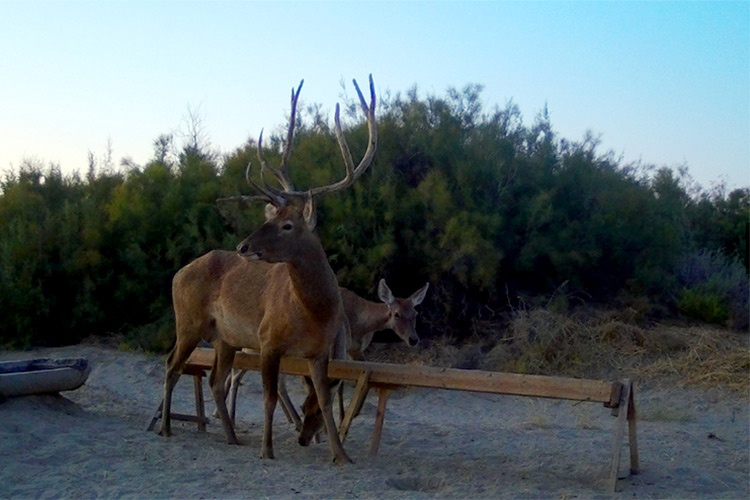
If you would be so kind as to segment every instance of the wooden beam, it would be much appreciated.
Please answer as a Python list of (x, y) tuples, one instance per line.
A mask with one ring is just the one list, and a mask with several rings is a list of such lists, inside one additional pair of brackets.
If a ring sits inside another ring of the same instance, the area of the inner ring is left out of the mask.
[[(613, 446), (613, 454), (610, 463), (610, 471), (608, 483), (608, 488), (611, 493), (615, 493), (618, 479), (619, 479), (619, 473), (622, 443), (625, 432), (625, 427), (628, 422), (629, 406), (631, 399), (632, 383), (627, 379), (623, 381), (623, 390), (621, 396), (621, 406), (615, 426)], [(631, 468), (632, 470), (633, 449), (631, 440)]]
[(353, 420), (360, 412), (370, 388), (370, 382), (369, 380), (371, 372), (368, 370), (364, 370), (357, 381), (353, 392), (351, 398), (350, 404), (340, 424), (339, 435), (342, 445), (346, 438), (350, 426)]
[(379, 388), (379, 399), (374, 428), (369, 455), (371, 457), (375, 457), (378, 453), (385, 415), (387, 402), (388, 397), (391, 391), (391, 388), (385, 386)]
[[(616, 407), (620, 401), (610, 401), (614, 392), (612, 382), (570, 378), (519, 374), (474, 370), (468, 370), (354, 361), (332, 360), (329, 364), (329, 377), (336, 379), (357, 380), (363, 371), (370, 370), (370, 384), (383, 384), (437, 388), (478, 392), (571, 400), (600, 402)], [(309, 367), (306, 358), (283, 357), (280, 368), (281, 372), (296, 375), (309, 376)], [(234, 368), (260, 371), (260, 354), (239, 352), (235, 355)], [(213, 349), (199, 348), (193, 351), (187, 362), (208, 369), (212, 367), (214, 356)]]

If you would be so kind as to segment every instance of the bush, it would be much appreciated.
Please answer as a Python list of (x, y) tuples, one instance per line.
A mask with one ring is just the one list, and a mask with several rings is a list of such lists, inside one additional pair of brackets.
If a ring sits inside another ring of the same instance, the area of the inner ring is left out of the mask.
[[(545, 108), (528, 127), (514, 104), (482, 110), (481, 86), (471, 85), (442, 97), (419, 98), (416, 88), (405, 95), (385, 96), (379, 109), (379, 145), (374, 163), (351, 189), (322, 199), (318, 206), (319, 235), (341, 284), (370, 297), (378, 280), (385, 277), (395, 290), (415, 290), (427, 280), (433, 285), (420, 311), (422, 338), (450, 336), (462, 341), (474, 335), (490, 338), (483, 325), (494, 323), (520, 307), (521, 297), (546, 297), (566, 282), (566, 294), (556, 294), (548, 308), (557, 313), (567, 311), (571, 297), (594, 297), (599, 305), (624, 296), (644, 297), (654, 306), (649, 311), (680, 310), (687, 316), (747, 329), (749, 321), (747, 275), (738, 261), (747, 255), (746, 221), (750, 215), (750, 189), (697, 196), (688, 186), (685, 172), (622, 164), (612, 153), (597, 153), (597, 139), (588, 133), (579, 143), (557, 137)], [(129, 162), (119, 173), (108, 163), (100, 170), (92, 159), (86, 176), (63, 176), (58, 167), (27, 164), (0, 179), (0, 345), (18, 347), (75, 343), (84, 337), (113, 331), (131, 335), (131, 347), (164, 350), (172, 337), (164, 316), (171, 316), (170, 280), (178, 269), (212, 248), (230, 249), (261, 223), (262, 207), (238, 203), (216, 204), (216, 199), (248, 192), (244, 171), (257, 152), (253, 141), (220, 159), (194, 140), (173, 155), (170, 136), (156, 140), (154, 159), (142, 167)], [(342, 161), (332, 129), (314, 109), (311, 117), (300, 114), (290, 166), (294, 184), (303, 190), (342, 178)], [(563, 322), (551, 338), (531, 344), (553, 364), (580, 363), (555, 351), (577, 338)], [(367, 127), (361, 120), (344, 130), (353, 156), (358, 159), (367, 147)], [(278, 163), (284, 137), (273, 136), (265, 153), (271, 163)], [(515, 319), (535, 331), (548, 317), (525, 312)], [(687, 252), (675, 268), (675, 259), (687, 248), (718, 248)], [(359, 103), (352, 101), (344, 109), (356, 109)]]
[(745, 269), (739, 258), (731, 258), (717, 251), (703, 249), (685, 254), (679, 261), (676, 277), (683, 288), (676, 302), (681, 313), (692, 319), (718, 324), (727, 324), (735, 330), (747, 330), (750, 320), (749, 302), (750, 298), (748, 279)]
[(124, 336), (121, 341), (119, 346), (121, 349), (133, 351), (142, 351), (163, 354), (170, 351), (175, 342), (175, 324), (173, 315), (170, 311), (155, 322), (130, 329)]
[(697, 287), (693, 288), (686, 288), (681, 292), (678, 303), (678, 307), (681, 313), (691, 319), (702, 321), (715, 324), (725, 324), (729, 319), (729, 309), (723, 299), (718, 294), (705, 290), (706, 287)]

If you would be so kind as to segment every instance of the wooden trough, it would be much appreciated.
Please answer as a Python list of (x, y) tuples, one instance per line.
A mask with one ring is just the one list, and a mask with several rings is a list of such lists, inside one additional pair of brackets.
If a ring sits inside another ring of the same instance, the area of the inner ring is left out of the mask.
[[(621, 451), (627, 423), (629, 438), (630, 460), (630, 474), (639, 473), (639, 463), (636, 434), (636, 414), (632, 382), (628, 379), (612, 382), (582, 379), (430, 367), (367, 362), (331, 360), (328, 373), (330, 378), (355, 381), (356, 385), (339, 430), (340, 436), (343, 442), (354, 417), (359, 413), (370, 388), (378, 389), (379, 399), (370, 451), (370, 455), (377, 454), (384, 421), (388, 396), (396, 388), (411, 386), (510, 395), (602, 403), (617, 418), (614, 429), (613, 448), (607, 488), (614, 493), (619, 475)], [(196, 403), (196, 415), (171, 414), (173, 419), (197, 422), (200, 430), (205, 430), (206, 419), (202, 390), (202, 377), (212, 368), (214, 360), (214, 350), (209, 348), (198, 348), (191, 355), (182, 374), (194, 376)], [(281, 362), (280, 372), (292, 375), (309, 376), (308, 362), (304, 358), (284, 357)], [(260, 355), (236, 352), (233, 368), (260, 371)], [(161, 404), (148, 426), (148, 430), (152, 430), (161, 415)]]
[(14, 360), (0, 362), (0, 399), (38, 394), (44, 394), (75, 390), (85, 383), (91, 371), (91, 367), (87, 359), (81, 358), (62, 359), (50, 358), (35, 359), (14, 361)]

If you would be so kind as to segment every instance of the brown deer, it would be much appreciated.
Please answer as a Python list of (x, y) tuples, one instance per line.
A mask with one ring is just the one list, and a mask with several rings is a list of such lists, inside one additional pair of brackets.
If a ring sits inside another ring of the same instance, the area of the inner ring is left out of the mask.
[[(378, 283), (378, 296), (381, 302), (372, 302), (343, 287), (340, 290), (346, 315), (350, 325), (351, 337), (348, 352), (354, 360), (364, 360), (363, 353), (370, 344), (375, 333), (379, 331), (389, 329), (395, 332), (407, 345), (413, 347), (419, 344), (419, 337), (416, 331), (416, 320), (417, 314), (415, 307), (422, 303), (429, 287), (429, 282), (408, 298), (396, 298), (383, 278)], [(323, 423), (318, 416), (316, 401), (312, 401), (305, 405), (305, 423), (304, 427), (289, 397), (282, 377), (279, 383), (279, 398), (287, 418), (294, 424), (298, 431), (308, 429), (305, 433), (317, 433)], [(231, 419), (235, 419), (236, 402), (239, 384), (247, 371), (233, 368), (228, 387), (228, 409)], [(300, 436), (299, 442), (303, 445), (309, 444), (309, 437)], [(317, 418), (315, 423), (308, 423), (307, 418)]]
[(176, 343), (167, 360), (160, 435), (171, 436), (170, 417), (172, 391), (190, 354), (201, 340), (211, 342), (216, 353), (209, 381), (228, 444), (239, 444), (225, 404), (225, 383), (238, 349), (249, 348), (260, 352), (264, 399), (264, 428), (261, 454), (262, 458), (273, 458), (272, 421), (277, 399), (280, 360), (284, 354), (308, 358), (312, 382), (320, 404), (332, 453), (336, 463), (351, 463), (339, 439), (333, 417), (327, 371), (329, 356), (345, 357), (349, 331), (338, 284), (315, 230), (316, 222), (315, 197), (347, 188), (370, 166), (377, 147), (374, 83), (370, 75), (371, 102), (368, 106), (355, 80), (354, 85), (367, 120), (369, 135), (367, 148), (359, 164), (355, 167), (340, 124), (338, 104), (335, 113), (335, 132), (345, 162), (346, 176), (336, 183), (314, 188), (306, 192), (295, 191), (287, 170), (287, 162), (292, 145), (297, 102), (302, 85), (292, 90), (290, 122), (279, 168), (270, 166), (262, 154), (262, 132), (258, 141), (258, 156), (262, 173), (271, 172), (283, 189), (272, 188), (264, 180), (262, 186), (251, 179), (248, 167), (245, 177), (259, 194), (229, 198), (266, 202), (266, 222), (237, 246), (237, 252), (212, 251), (179, 270), (173, 280), (173, 301), (176, 323)]
[(349, 353), (353, 359), (364, 360), (363, 353), (370, 344), (375, 332), (388, 329), (393, 331), (408, 345), (414, 347), (420, 342), (416, 330), (416, 320), (417, 314), (415, 307), (423, 302), (430, 283), (427, 283), (408, 298), (395, 298), (384, 279), (380, 279), (378, 286), (378, 296), (382, 303), (368, 301), (342, 286), (341, 294), (351, 331), (351, 342), (349, 348)]
[[(341, 288), (342, 297), (350, 325), (352, 341), (349, 350), (350, 357), (359, 360), (364, 360), (363, 352), (370, 344), (375, 332), (385, 329), (390, 329), (397, 333), (407, 344), (413, 347), (420, 342), (416, 332), (416, 321), (417, 313), (414, 308), (422, 302), (429, 287), (427, 283), (407, 299), (395, 298), (383, 279), (379, 281), (378, 294), (383, 304), (371, 302), (346, 289)], [(317, 435), (324, 424), (323, 416), (315, 393), (306, 379), (309, 394), (302, 406), (304, 420), (299, 430), (298, 443), (306, 447)], [(343, 385), (339, 385), (339, 403), (343, 404)], [(343, 406), (340, 410), (343, 418)]]

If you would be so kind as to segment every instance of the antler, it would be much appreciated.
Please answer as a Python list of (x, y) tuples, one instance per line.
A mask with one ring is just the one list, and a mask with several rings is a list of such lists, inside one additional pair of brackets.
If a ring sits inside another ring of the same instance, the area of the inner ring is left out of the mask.
[(369, 75), (370, 92), (371, 100), (370, 105), (368, 106), (356, 81), (353, 82), (359, 98), (362, 109), (367, 119), (369, 136), (367, 149), (362, 159), (355, 169), (352, 157), (341, 127), (339, 115), (340, 109), (337, 102), (335, 113), (335, 131), (345, 163), (346, 169), (346, 174), (345, 178), (333, 184), (311, 189), (310, 193), (314, 196), (331, 193), (344, 189), (348, 187), (367, 170), (373, 159), (377, 148), (377, 127), (375, 115), (376, 100), (372, 75)]
[(263, 131), (261, 131), (258, 141), (258, 149), (257, 147), (258, 158), (261, 164), (261, 176), (264, 170), (270, 171), (281, 185), (285, 192), (293, 192), (294, 190), (292, 182), (288, 175), (287, 162), (291, 151), (294, 131), (296, 123), (296, 112), (297, 102), (304, 82), (304, 78), (300, 83), (296, 91), (292, 87), (291, 96), (291, 111), (286, 141), (284, 145), (280, 164), (278, 169), (269, 165), (262, 153), (262, 145)]
[[(258, 159), (261, 166), (261, 178), (263, 182), (262, 186), (256, 183), (250, 175), (251, 163), (248, 163), (245, 174), (246, 181), (261, 194), (255, 195), (244, 195), (221, 198), (216, 202), (237, 201), (260, 201), (270, 203), (277, 206), (282, 206), (286, 204), (287, 200), (284, 195), (285, 192), (293, 192), (293, 185), (288, 175), (287, 162), (291, 150), (296, 117), (296, 108), (301, 89), (305, 80), (302, 79), (296, 91), (292, 87), (291, 94), (291, 113), (286, 142), (283, 149), (282, 156), (279, 168), (275, 168), (268, 163), (262, 152), (263, 129), (261, 130), (258, 141), (257, 150)], [(284, 190), (280, 191), (272, 187), (265, 181), (264, 174), (266, 170), (272, 173)]]
[[(250, 163), (246, 170), (246, 181), (261, 194), (248, 196), (244, 195), (219, 199), (220, 202), (233, 200), (256, 201), (264, 201), (279, 206), (284, 206), (293, 198), (305, 198), (309, 196), (313, 197), (342, 190), (353, 184), (367, 169), (371, 163), (377, 148), (377, 125), (375, 115), (376, 99), (372, 75), (369, 75), (370, 93), (371, 100), (369, 106), (365, 100), (356, 80), (352, 80), (367, 120), (369, 137), (367, 149), (359, 164), (355, 168), (353, 160), (340, 123), (340, 105), (336, 104), (335, 117), (335, 132), (345, 164), (346, 174), (344, 178), (333, 184), (313, 188), (308, 191), (299, 191), (295, 190), (288, 174), (287, 162), (291, 151), (296, 117), (296, 106), (304, 80), (301, 81), (296, 91), (292, 88), (290, 121), (279, 167), (275, 168), (268, 163), (262, 152), (263, 131), (261, 131), (258, 141), (257, 153), (261, 168), (262, 186), (251, 179), (250, 172)], [(264, 178), (265, 171), (269, 171), (281, 185), (283, 192), (268, 185)]]

